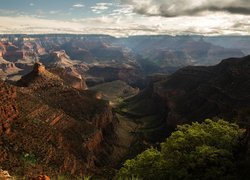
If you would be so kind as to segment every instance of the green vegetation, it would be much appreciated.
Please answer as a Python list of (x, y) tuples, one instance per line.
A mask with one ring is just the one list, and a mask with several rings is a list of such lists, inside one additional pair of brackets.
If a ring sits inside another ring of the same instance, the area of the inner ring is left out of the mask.
[(102, 98), (106, 100), (109, 100), (113, 102), (118, 103), (125, 98), (127, 98), (131, 97), (135, 95), (139, 92), (139, 90), (138, 88), (134, 88), (128, 85), (127, 83), (120, 80), (115, 80), (117, 81), (108, 82), (96, 85), (92, 87), (90, 87), (90, 90), (93, 90), (102, 94), (103, 96)]
[[(137, 143), (142, 145), (141, 149), (145, 149), (145, 144), (148, 148), (151, 143), (162, 142), (165, 138), (168, 132), (166, 128), (165, 118), (165, 113), (166, 109), (165, 109), (162, 101), (156, 97), (153, 97), (152, 92), (154, 90), (150, 87), (145, 89), (137, 95), (126, 99), (121, 99), (115, 108), (115, 111), (119, 114), (125, 117), (139, 125), (134, 134), (137, 138), (139, 142)], [(142, 150), (138, 151), (141, 152)]]
[[(59, 174), (61, 175), (58, 175), (56, 179), (59, 180), (67, 180), (72, 179), (72, 176), (70, 175), (65, 175)], [(91, 178), (91, 176), (86, 176), (82, 177), (74, 177), (74, 180), (90, 180)]]
[(240, 146), (240, 141), (244, 134), (245, 130), (239, 128), (236, 124), (232, 124), (222, 120), (216, 122), (208, 119), (201, 123), (192, 123), (192, 125), (182, 125), (177, 127), (177, 129), (165, 142), (161, 143), (161, 149), (151, 148), (143, 152), (133, 159), (126, 161), (118, 174), (119, 177), (128, 178), (132, 176), (138, 177), (144, 179), (233, 179), (236, 167), (236, 158), (235, 154)]
[(26, 166), (35, 166), (37, 161), (37, 160), (36, 156), (32, 153), (23, 153), (21, 157), (21, 159), (24, 163)]

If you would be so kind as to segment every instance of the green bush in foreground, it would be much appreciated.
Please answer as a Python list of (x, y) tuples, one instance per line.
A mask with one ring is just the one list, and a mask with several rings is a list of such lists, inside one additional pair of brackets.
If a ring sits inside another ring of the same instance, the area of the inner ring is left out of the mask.
[(223, 120), (220, 120), (216, 122), (208, 119), (201, 123), (192, 123), (192, 125), (182, 125), (177, 127), (177, 131), (173, 132), (171, 136), (167, 138), (165, 142), (161, 143), (161, 149), (159, 152), (156, 148), (151, 148), (143, 152), (133, 159), (126, 161), (118, 174), (119, 177), (126, 177), (137, 176), (143, 179), (229, 179), (233, 178), (233, 172), (235, 172), (235, 158), (234, 153), (239, 145), (240, 140), (243, 136), (244, 130), (239, 128), (236, 124), (229, 123)]

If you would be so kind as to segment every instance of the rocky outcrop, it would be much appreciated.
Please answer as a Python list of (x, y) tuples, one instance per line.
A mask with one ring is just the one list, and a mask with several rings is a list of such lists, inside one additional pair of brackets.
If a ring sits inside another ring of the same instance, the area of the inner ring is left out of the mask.
[(19, 113), (18, 110), (16, 102), (16, 88), (8, 85), (0, 80), (0, 143), (1, 145), (3, 143), (3, 139), (2, 139), (4, 135), (10, 135), (11, 130), (11, 126), (12, 124), (18, 116)]
[(83, 90), (87, 89), (87, 86), (85, 82), (84, 73), (88, 67), (83, 64), (78, 64), (74, 63), (66, 53), (64, 50), (59, 50), (61, 51), (55, 51), (51, 52), (49, 57), (45, 60), (42, 61), (47, 65), (47, 66), (50, 72), (57, 75), (58, 76), (68, 85), (69, 85), (77, 89), (79, 89)]
[(14, 180), (16, 179), (10, 176), (8, 171), (3, 171), (5, 170), (0, 169), (0, 179), (3, 180)]
[[(96, 64), (89, 66), (89, 70), (86, 72), (89, 76), (101, 79), (105, 82), (109, 82), (117, 80), (119, 80), (123, 81), (132, 86), (139, 87), (144, 87), (144, 79), (141, 71), (137, 64), (132, 63), (130, 64), (124, 64), (110, 63), (108, 64)], [(90, 82), (90, 84), (94, 84), (94, 82)]]
[(65, 83), (66, 84), (74, 88), (81, 90), (86, 90), (87, 88), (87, 87), (84, 76), (80, 73), (78, 72), (78, 68), (74, 67), (70, 67), (62, 68), (55, 67), (53, 68), (49, 68), (49, 71), (58, 76), (62, 79)]
[(50, 180), (50, 177), (46, 175), (40, 175), (36, 177), (31, 180)]
[(22, 70), (18, 68), (17, 68), (13, 62), (6, 61), (6, 60), (1, 57), (0, 58), (0, 72), (2, 72), (2, 76), (0, 73), (0, 79), (5, 80), (6, 78), (7, 80), (9, 76), (19, 73)]
[(6, 71), (17, 69), (17, 68), (13, 62), (6, 61), (6, 60), (0, 57), (0, 69), (3, 69), (1, 70), (8, 72)]
[(29, 73), (21, 78), (17, 83), (18, 86), (33, 86), (33, 88), (38, 88), (44, 86), (54, 86), (59, 85), (63, 83), (63, 80), (61, 79), (57, 76), (53, 74), (46, 70), (45, 66), (41, 63), (40, 62), (36, 62), (33, 67), (33, 70)]
[(14, 62), (18, 60), (19, 59), (25, 58), (24, 57), (24, 52), (21, 50), (16, 46), (10, 42), (10, 44), (9, 42), (6, 46), (6, 51), (3, 56), (4, 58), (5, 59), (9, 61)]
[(17, 88), (17, 103), (20, 113), (13, 127), (13, 133), (9, 137), (5, 146), (0, 147), (0, 154), (3, 155), (0, 161), (1, 166), (16, 174), (29, 177), (33, 177), (43, 171), (51, 177), (56, 177), (56, 175), (65, 173), (70, 174), (70, 177), (81, 176), (94, 173), (99, 167), (109, 163), (108, 154), (112, 152), (112, 143), (116, 138), (114, 131), (116, 124), (116, 118), (108, 102), (95, 97), (95, 93), (88, 91), (78, 90), (67, 85), (57, 76), (47, 71), (41, 63), (36, 63), (32, 72), (22, 78), (18, 83), (22, 87)]
[(45, 67), (42, 63), (36, 62), (34, 65), (33, 72), (37, 74), (44, 74), (45, 72)]
[(61, 51), (54, 51), (50, 53), (52, 59), (48, 62), (49, 64), (49, 66), (57, 67), (62, 68), (68, 67), (72, 67), (75, 63), (73, 63), (73, 60), (72, 62), (69, 56), (68, 56), (64, 50), (59, 50)]

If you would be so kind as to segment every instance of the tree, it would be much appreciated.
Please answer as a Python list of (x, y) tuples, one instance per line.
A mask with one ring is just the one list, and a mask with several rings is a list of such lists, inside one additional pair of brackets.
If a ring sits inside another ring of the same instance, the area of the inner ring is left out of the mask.
[(154, 148), (150, 148), (131, 160), (127, 160), (119, 171), (118, 175), (122, 177), (137, 176), (144, 179), (219, 179), (232, 178), (235, 171), (235, 151), (239, 146), (240, 139), (242, 138), (245, 131), (239, 128), (238, 125), (221, 120), (216, 122), (209, 119), (207, 119), (202, 123), (195, 122), (190, 125), (181, 125), (177, 127), (177, 129), (165, 142), (161, 143), (161, 147), (160, 151)]

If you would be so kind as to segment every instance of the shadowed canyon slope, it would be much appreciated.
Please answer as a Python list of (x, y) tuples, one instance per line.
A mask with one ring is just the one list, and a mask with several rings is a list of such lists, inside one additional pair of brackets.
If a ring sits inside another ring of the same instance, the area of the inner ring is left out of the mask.
[(200, 121), (205, 119), (214, 117), (223, 118), (230, 121), (236, 121), (239, 123), (250, 123), (249, 115), (250, 109), (250, 55), (242, 58), (231, 58), (224, 60), (219, 64), (215, 66), (206, 67), (202, 66), (192, 67), (192, 66), (181, 69), (166, 79), (168, 80), (161, 81), (154, 84), (154, 93), (165, 101), (167, 112), (166, 122), (168, 127), (174, 127), (179, 124), (188, 123), (195, 121)]
[(250, 120), (250, 55), (242, 58), (232, 58), (226, 59), (216, 66), (191, 66), (181, 69), (169, 76), (159, 75), (151, 77), (151, 84), (137, 95), (124, 101), (119, 110), (127, 117), (133, 118), (135, 122), (139, 122), (142, 126), (136, 133), (140, 137), (141, 147), (145, 146), (149, 149), (151, 142), (163, 142), (165, 138), (175, 131), (178, 125), (189, 124), (196, 121), (201, 122), (207, 118), (211, 118), (215, 120), (222, 118), (227, 121), (237, 123), (243, 128), (248, 129), (244, 141), (245, 141), (240, 151), (244, 154), (240, 159), (242, 163), (246, 161), (246, 165), (243, 167), (243, 174), (249, 174), (248, 171), (250, 155), (250, 140), (249, 136)]

